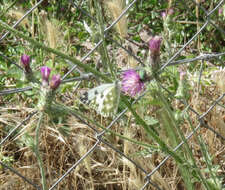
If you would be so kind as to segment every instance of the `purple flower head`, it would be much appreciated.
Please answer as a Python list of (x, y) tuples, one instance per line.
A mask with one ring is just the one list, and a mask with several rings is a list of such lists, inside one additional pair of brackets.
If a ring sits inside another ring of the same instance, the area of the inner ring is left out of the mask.
[(221, 16), (223, 13), (223, 8), (219, 8), (218, 11), (219, 16)]
[(171, 7), (168, 11), (168, 15), (170, 15), (174, 14), (174, 9), (172, 8)]
[(141, 79), (140, 76), (135, 70), (131, 69), (123, 73), (122, 78), (122, 91), (129, 95), (133, 97), (138, 93), (142, 91), (144, 87), (144, 83)]
[(158, 55), (160, 51), (160, 47), (162, 39), (162, 38), (158, 36), (154, 36), (156, 37), (151, 38), (149, 42), (149, 49), (152, 55)]
[(54, 90), (58, 88), (61, 82), (60, 76), (58, 73), (57, 75), (53, 75), (52, 77), (49, 86), (50, 84), (50, 88)]
[(168, 14), (164, 11), (160, 13), (162, 14), (161, 15), (163, 19), (165, 19), (167, 15)]
[(30, 56), (29, 56), (25, 54), (21, 56), (21, 62), (24, 67), (25, 68), (29, 66), (30, 62)]
[(41, 73), (43, 81), (47, 81), (46, 82), (48, 81), (51, 70), (49, 67), (46, 66), (42, 66), (44, 67), (41, 67)]
[(24, 68), (27, 74), (28, 73), (32, 73), (32, 71), (30, 67), (30, 56), (29, 56), (25, 54), (21, 56), (21, 61), (22, 65)]

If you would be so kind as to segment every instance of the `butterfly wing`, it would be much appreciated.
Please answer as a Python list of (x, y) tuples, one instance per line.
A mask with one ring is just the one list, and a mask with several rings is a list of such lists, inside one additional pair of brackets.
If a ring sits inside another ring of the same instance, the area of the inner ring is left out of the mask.
[(94, 88), (86, 92), (81, 96), (80, 100), (85, 104), (94, 109), (100, 114), (105, 117), (107, 117), (115, 115), (117, 112), (119, 102), (120, 94), (120, 85), (118, 81), (116, 81), (116, 82), (108, 84), (104, 84)]

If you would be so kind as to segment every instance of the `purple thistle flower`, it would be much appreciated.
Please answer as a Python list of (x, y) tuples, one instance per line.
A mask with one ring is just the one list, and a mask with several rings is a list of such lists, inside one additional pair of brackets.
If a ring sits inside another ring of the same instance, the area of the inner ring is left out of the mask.
[(24, 53), (21, 57), (21, 62), (24, 68), (27, 73), (31, 73), (32, 71), (30, 67), (30, 56), (29, 56), (25, 54)]
[(219, 16), (222, 16), (223, 12), (223, 8), (219, 8), (218, 11)]
[(172, 8), (171, 7), (168, 11), (168, 15), (170, 15), (174, 14), (174, 9)]
[(25, 54), (21, 56), (21, 61), (24, 67), (28, 66), (30, 63), (30, 56), (29, 56)]
[(160, 49), (160, 47), (162, 39), (160, 36), (156, 36), (152, 38), (151, 38), (149, 42), (149, 49), (151, 53), (151, 55), (159, 55)]
[(52, 77), (49, 86), (50, 84), (50, 88), (54, 90), (58, 88), (61, 82), (60, 76), (58, 73), (57, 75), (53, 75)]
[(160, 13), (162, 14), (161, 15), (163, 19), (165, 19), (167, 15), (168, 14), (164, 11)]
[(140, 76), (135, 70), (131, 69), (123, 73), (122, 78), (122, 91), (129, 95), (133, 97), (138, 93), (142, 91), (144, 87), (144, 83), (141, 79)]
[(49, 77), (51, 70), (49, 67), (45, 66), (41, 67), (40, 71), (41, 69), (41, 73), (43, 81), (44, 81), (48, 82), (49, 78)]

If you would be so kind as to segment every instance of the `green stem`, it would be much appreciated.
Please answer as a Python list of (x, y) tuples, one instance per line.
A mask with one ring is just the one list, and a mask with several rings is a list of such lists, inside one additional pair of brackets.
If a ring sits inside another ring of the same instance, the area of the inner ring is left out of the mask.
[(100, 37), (103, 41), (102, 45), (99, 48), (99, 52), (101, 56), (102, 60), (102, 64), (105, 65), (105, 68), (108, 68), (110, 73), (111, 73), (111, 76), (115, 76), (113, 74), (113, 67), (109, 58), (108, 52), (106, 46), (105, 36), (104, 29), (104, 25), (102, 12), (102, 8), (100, 2), (99, 4), (99, 0), (95, 0), (95, 7), (97, 8), (95, 8), (97, 16), (98, 23), (100, 35)]
[(149, 137), (154, 139), (160, 146), (162, 150), (163, 151), (172, 156), (178, 163), (183, 164), (183, 160), (172, 150), (164, 143), (156, 133), (154, 129), (150, 126), (146, 124), (144, 120), (135, 112), (127, 100), (123, 97), (122, 96), (123, 101), (129, 109), (135, 118), (137, 123), (144, 127), (145, 131), (146, 129), (147, 134)]
[[(206, 164), (209, 169), (209, 172), (212, 177), (214, 181), (215, 184), (216, 182), (216, 180), (211, 169), (211, 167), (207, 160), (208, 160), (208, 156), (206, 155), (208, 155), (205, 150), (205, 146), (206, 146), (202, 139), (201, 133), (200, 132), (197, 136), (196, 133), (197, 132), (194, 132), (194, 135), (198, 142), (198, 144), (200, 144), (201, 149), (200, 149), (206, 161)], [(203, 176), (200, 170), (198, 168), (198, 174), (202, 182), (207, 190), (210, 190), (210, 188), (207, 182)], [(193, 132), (194, 131), (195, 131), (194, 127), (192, 124), (192, 122), (190, 118), (190, 116), (188, 112), (186, 112), (187, 114), (187, 119), (190, 126)], [(194, 163), (196, 165), (193, 165), (197, 167), (196, 164), (197, 163)]]
[(0, 15), (1, 18), (2, 16), (3, 15), (8, 12), (8, 10), (14, 6), (16, 4), (17, 0), (13, 1), (9, 6), (9, 7), (4, 10)]
[[(3, 28), (28, 41), (33, 45), (37, 47), (41, 48), (49, 52), (54, 53), (59, 56), (67, 60), (69, 60), (76, 65), (88, 71), (101, 78), (107, 82), (112, 82), (112, 80), (105, 75), (93, 68), (86, 64), (84, 64), (78, 60), (61, 52), (46, 46), (39, 42), (27, 36), (11, 27), (2, 21), (0, 19), (0, 28)], [(145, 122), (145, 121), (140, 118), (137, 114), (131, 107), (131, 106), (128, 101), (124, 98), (122, 98), (123, 101), (132, 113), (135, 118), (145, 129), (148, 133), (147, 134), (155, 139), (157, 143), (161, 146), (162, 150), (164, 151), (173, 157), (177, 162), (182, 163), (183, 163), (182, 159), (174, 152), (168, 148), (166, 144), (162, 141), (161, 140), (152, 129), (149, 129), (149, 127)]]
[(43, 117), (43, 113), (41, 113), (35, 132), (35, 144), (34, 151), (36, 155), (40, 170), (41, 176), (42, 186), (43, 190), (47, 190), (47, 188), (45, 174), (43, 163), (41, 157), (39, 150), (39, 133)]
[(108, 77), (100, 72), (99, 72), (95, 69), (86, 64), (84, 64), (75, 58), (74, 58), (63, 53), (55, 49), (53, 49), (44, 45), (44, 44), (37, 41), (32, 38), (25, 35), (21, 32), (20, 32), (6, 24), (6, 23), (0, 20), (0, 28), (1, 28), (5, 29), (22, 38), (28, 41), (33, 45), (37, 47), (45, 50), (48, 52), (54, 53), (55, 54), (67, 60), (71, 61), (71, 62), (87, 71), (92, 73), (100, 78), (101, 78), (107, 82), (112, 82), (112, 80)]
[[(162, 105), (162, 111), (161, 115), (164, 128), (167, 133), (169, 140), (171, 140), (171, 142), (170, 142), (174, 147), (178, 145), (180, 140), (179, 137), (183, 140), (186, 151), (191, 155), (190, 150), (186, 140), (175, 119), (172, 111), (170, 107), (168, 102), (164, 96), (157, 81), (158, 90), (156, 90), (155, 94), (157, 98), (158, 98)], [(179, 169), (185, 183), (188, 190), (193, 190), (194, 188), (192, 181), (192, 176), (189, 168), (189, 164), (187, 161), (187, 164), (178, 164)], [(182, 149), (180, 149), (177, 154), (184, 160), (185, 160), (185, 152), (182, 151)]]
[[(178, 163), (183, 164), (183, 162), (181, 158), (172, 150), (161, 140), (159, 136), (156, 135), (155, 130), (154, 130), (147, 125), (144, 120), (142, 120), (138, 114), (134, 111), (128, 101), (123, 97), (123, 100), (126, 105), (132, 113), (138, 123), (142, 126), (143, 126), (147, 133), (147, 134), (149, 137), (154, 139), (160, 146), (162, 150), (173, 157)], [(103, 127), (97, 123), (93, 121), (92, 121), (81, 113), (77, 112), (79, 111), (72, 110), (62, 105), (58, 106), (56, 105), (52, 105), (52, 109), (56, 111), (56, 110), (61, 112), (62, 110), (64, 113), (66, 112), (71, 114), (77, 116), (77, 115), (83, 118), (108, 132), (115, 134), (120, 137), (130, 141), (131, 140), (114, 132), (110, 130)], [(149, 147), (147, 144), (139, 144), (141, 145)]]
[(60, 104), (61, 105), (57, 104), (58, 105), (53, 104), (52, 107), (53, 110), (57, 111), (62, 112), (73, 115), (77, 117), (78, 116), (83, 119), (98, 127), (99, 128), (103, 129), (103, 130), (112, 134), (121, 138), (122, 139), (126, 140), (138, 145), (143, 146), (141, 147), (152, 148), (157, 149), (158, 147), (144, 143), (144, 142), (133, 140), (135, 139), (130, 139), (122, 135), (111, 130), (104, 127), (95, 121), (90, 119), (91, 118), (87, 117), (80, 112), (76, 110), (72, 109)]

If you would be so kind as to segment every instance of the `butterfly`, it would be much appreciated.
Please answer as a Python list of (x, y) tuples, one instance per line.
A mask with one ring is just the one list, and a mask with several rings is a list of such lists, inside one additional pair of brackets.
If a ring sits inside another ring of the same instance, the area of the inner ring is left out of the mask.
[(119, 103), (121, 88), (121, 84), (117, 81), (116, 81), (112, 83), (103, 84), (92, 89), (91, 89), (83, 94), (80, 98), (81, 102), (96, 110), (97, 112), (98, 113), (104, 117), (113, 117), (117, 112), (118, 107)]

